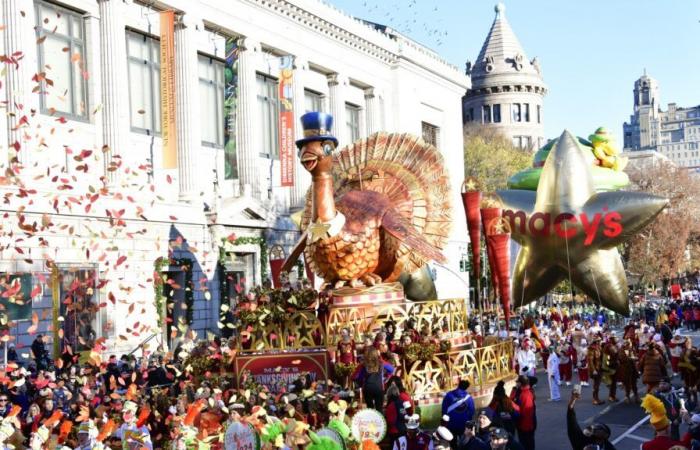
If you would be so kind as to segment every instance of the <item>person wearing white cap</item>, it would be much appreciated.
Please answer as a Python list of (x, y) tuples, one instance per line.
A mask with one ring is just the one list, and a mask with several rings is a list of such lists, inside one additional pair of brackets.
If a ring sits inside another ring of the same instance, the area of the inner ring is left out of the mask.
[(537, 363), (535, 352), (533, 351), (530, 339), (524, 338), (520, 347), (516, 353), (516, 358), (518, 365), (520, 374), (523, 374), (529, 376), (534, 377)]
[(677, 376), (679, 372), (679, 364), (681, 355), (685, 347), (685, 342), (686, 338), (680, 335), (680, 330), (676, 329), (674, 333), (673, 337), (669, 343), (669, 350), (673, 375), (673, 376)]
[(433, 434), (433, 447), (436, 448), (441, 445), (449, 449), (454, 436), (450, 430), (443, 426), (439, 426)]
[(138, 427), (137, 420), (137, 405), (134, 401), (127, 400), (123, 406), (123, 416), (124, 423), (115, 431), (115, 436), (122, 440), (122, 445), (124, 449), (130, 449), (132, 448), (141, 450), (145, 448), (148, 450), (153, 450), (149, 429), (144, 425)]
[(433, 448), (431, 436), (424, 432), (420, 431), (420, 416), (416, 414), (405, 416), (406, 426), (406, 435), (401, 437), (394, 443), (393, 450), (402, 450), (406, 449), (415, 450), (428, 450)]

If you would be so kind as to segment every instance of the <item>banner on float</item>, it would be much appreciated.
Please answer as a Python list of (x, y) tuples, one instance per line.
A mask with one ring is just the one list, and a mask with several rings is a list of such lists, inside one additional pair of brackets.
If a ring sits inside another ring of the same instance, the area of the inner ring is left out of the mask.
[(225, 60), (224, 73), (225, 77), (224, 96), (224, 177), (227, 180), (238, 179), (237, 152), (237, 146), (236, 142), (237, 128), (238, 82), (239, 56), (240, 52), (237, 38), (227, 37), (225, 45)]
[(294, 56), (284, 56), (280, 58), (279, 95), (279, 151), (281, 175), (281, 186), (286, 187), (294, 186), (295, 159), (294, 158), (295, 150), (294, 127), (293, 92), (293, 72)]
[(161, 125), (163, 160), (163, 168), (172, 169), (177, 167), (176, 107), (175, 74), (174, 16), (174, 10), (160, 12), (160, 86), (161, 108)]
[(328, 379), (329, 370), (328, 353), (324, 351), (311, 351), (269, 355), (265, 354), (241, 355), (235, 358), (235, 369), (238, 376), (238, 383), (241, 384), (241, 376), (247, 371), (256, 382), (265, 386), (273, 392), (278, 392), (285, 389), (303, 373), (308, 373), (312, 381), (324, 381)]

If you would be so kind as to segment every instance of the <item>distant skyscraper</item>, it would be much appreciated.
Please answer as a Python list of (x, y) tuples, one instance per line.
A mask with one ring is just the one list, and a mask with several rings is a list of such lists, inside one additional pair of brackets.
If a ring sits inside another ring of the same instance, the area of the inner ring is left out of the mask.
[(700, 167), (700, 105), (687, 108), (677, 107), (676, 103), (669, 103), (667, 111), (661, 111), (660, 94), (660, 89), (657, 81), (647, 75), (645, 70), (643, 75), (634, 83), (634, 112), (630, 117), (630, 121), (623, 124), (624, 150), (628, 152), (644, 150), (654, 150), (664, 155), (678, 166), (695, 168)]
[(505, 17), (505, 6), (501, 3), (495, 6), (496, 17), (475, 63), (467, 62), (467, 74), (471, 76), (472, 86), (463, 98), (463, 120), (465, 124), (478, 123), (498, 130), (512, 139), (514, 144), (522, 148), (533, 149), (544, 145), (543, 113), (542, 106), (543, 98), (547, 91), (541, 75), (541, 70), (537, 58), (529, 60)]

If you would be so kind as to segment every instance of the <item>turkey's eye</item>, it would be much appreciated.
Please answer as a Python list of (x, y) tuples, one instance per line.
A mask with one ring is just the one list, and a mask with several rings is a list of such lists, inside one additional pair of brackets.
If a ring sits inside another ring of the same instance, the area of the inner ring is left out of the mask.
[(332, 154), (333, 150), (333, 145), (329, 143), (325, 143), (323, 146), (323, 151), (326, 156), (328, 156)]

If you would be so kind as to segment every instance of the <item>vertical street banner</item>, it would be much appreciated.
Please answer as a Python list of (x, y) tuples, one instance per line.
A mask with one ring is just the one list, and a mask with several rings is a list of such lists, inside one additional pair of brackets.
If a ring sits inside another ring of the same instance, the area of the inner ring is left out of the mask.
[(279, 153), (281, 173), (281, 187), (288, 187), (294, 186), (295, 155), (294, 124), (293, 97), (293, 70), (294, 56), (282, 56), (280, 60), (279, 95)]
[(224, 128), (225, 132), (224, 137), (224, 178), (228, 180), (238, 179), (238, 174), (236, 144), (237, 127), (238, 85), (239, 51), (237, 38), (227, 37), (225, 45), (225, 65), (224, 110)]
[(177, 167), (176, 107), (175, 76), (174, 18), (174, 10), (160, 12), (160, 83), (162, 144), (163, 154), (163, 168), (172, 169)]

